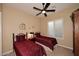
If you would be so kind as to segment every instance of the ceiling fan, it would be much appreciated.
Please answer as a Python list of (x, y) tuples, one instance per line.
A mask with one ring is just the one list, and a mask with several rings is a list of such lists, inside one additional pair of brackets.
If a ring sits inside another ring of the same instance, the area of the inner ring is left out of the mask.
[(42, 3), (43, 7), (43, 9), (40, 9), (36, 7), (33, 7), (33, 9), (40, 11), (38, 14), (35, 15), (37, 16), (41, 14), (45, 14), (44, 15), (46, 18), (47, 16), (46, 12), (55, 12), (55, 9), (49, 10), (46, 9), (50, 6), (50, 3)]

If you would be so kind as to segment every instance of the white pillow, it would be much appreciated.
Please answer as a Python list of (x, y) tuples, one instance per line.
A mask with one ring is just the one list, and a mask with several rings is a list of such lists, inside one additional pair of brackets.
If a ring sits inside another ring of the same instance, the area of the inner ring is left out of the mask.
[(33, 34), (27, 34), (27, 38), (30, 39), (34, 37)]

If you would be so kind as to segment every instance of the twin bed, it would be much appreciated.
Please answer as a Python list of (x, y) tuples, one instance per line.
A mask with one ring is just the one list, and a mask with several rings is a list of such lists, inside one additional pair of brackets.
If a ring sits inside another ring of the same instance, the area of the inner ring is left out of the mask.
[[(54, 45), (56, 45), (57, 43), (56, 39), (53, 39), (53, 41), (51, 41), (51, 39), (47, 38), (38, 39), (42, 37), (39, 37), (37, 36), (32, 39), (32, 40), (28, 40), (27, 38), (25, 38), (26, 36), (25, 34), (21, 34), (21, 35), (15, 35), (13, 34), (13, 48), (14, 48), (15, 52), (16, 53), (16, 56), (46, 56), (47, 55), (45, 49), (41, 45), (34, 43), (37, 41), (38, 42), (48, 47), (53, 50)], [(31, 41), (34, 40), (34, 41)], [(34, 42), (34, 41), (36, 41)], [(44, 41), (42, 42), (42, 41)], [(55, 41), (53, 42), (53, 41)], [(16, 39), (16, 40), (15, 40)], [(45, 44), (46, 43), (46, 44)]]

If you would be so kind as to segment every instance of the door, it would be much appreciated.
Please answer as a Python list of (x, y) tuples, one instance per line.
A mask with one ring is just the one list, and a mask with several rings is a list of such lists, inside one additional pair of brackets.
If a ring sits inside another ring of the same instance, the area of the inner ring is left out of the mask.
[(2, 54), (2, 35), (1, 28), (2, 30), (1, 25), (1, 11), (0, 13), (0, 57)]

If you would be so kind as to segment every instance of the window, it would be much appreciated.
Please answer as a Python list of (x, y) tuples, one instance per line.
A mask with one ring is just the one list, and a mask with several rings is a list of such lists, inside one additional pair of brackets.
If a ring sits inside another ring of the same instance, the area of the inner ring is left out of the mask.
[(64, 28), (63, 24), (64, 26), (63, 21), (62, 19), (58, 20), (48, 22), (48, 34), (50, 37), (61, 38), (62, 38), (64, 34), (63, 35), (64, 30)]

